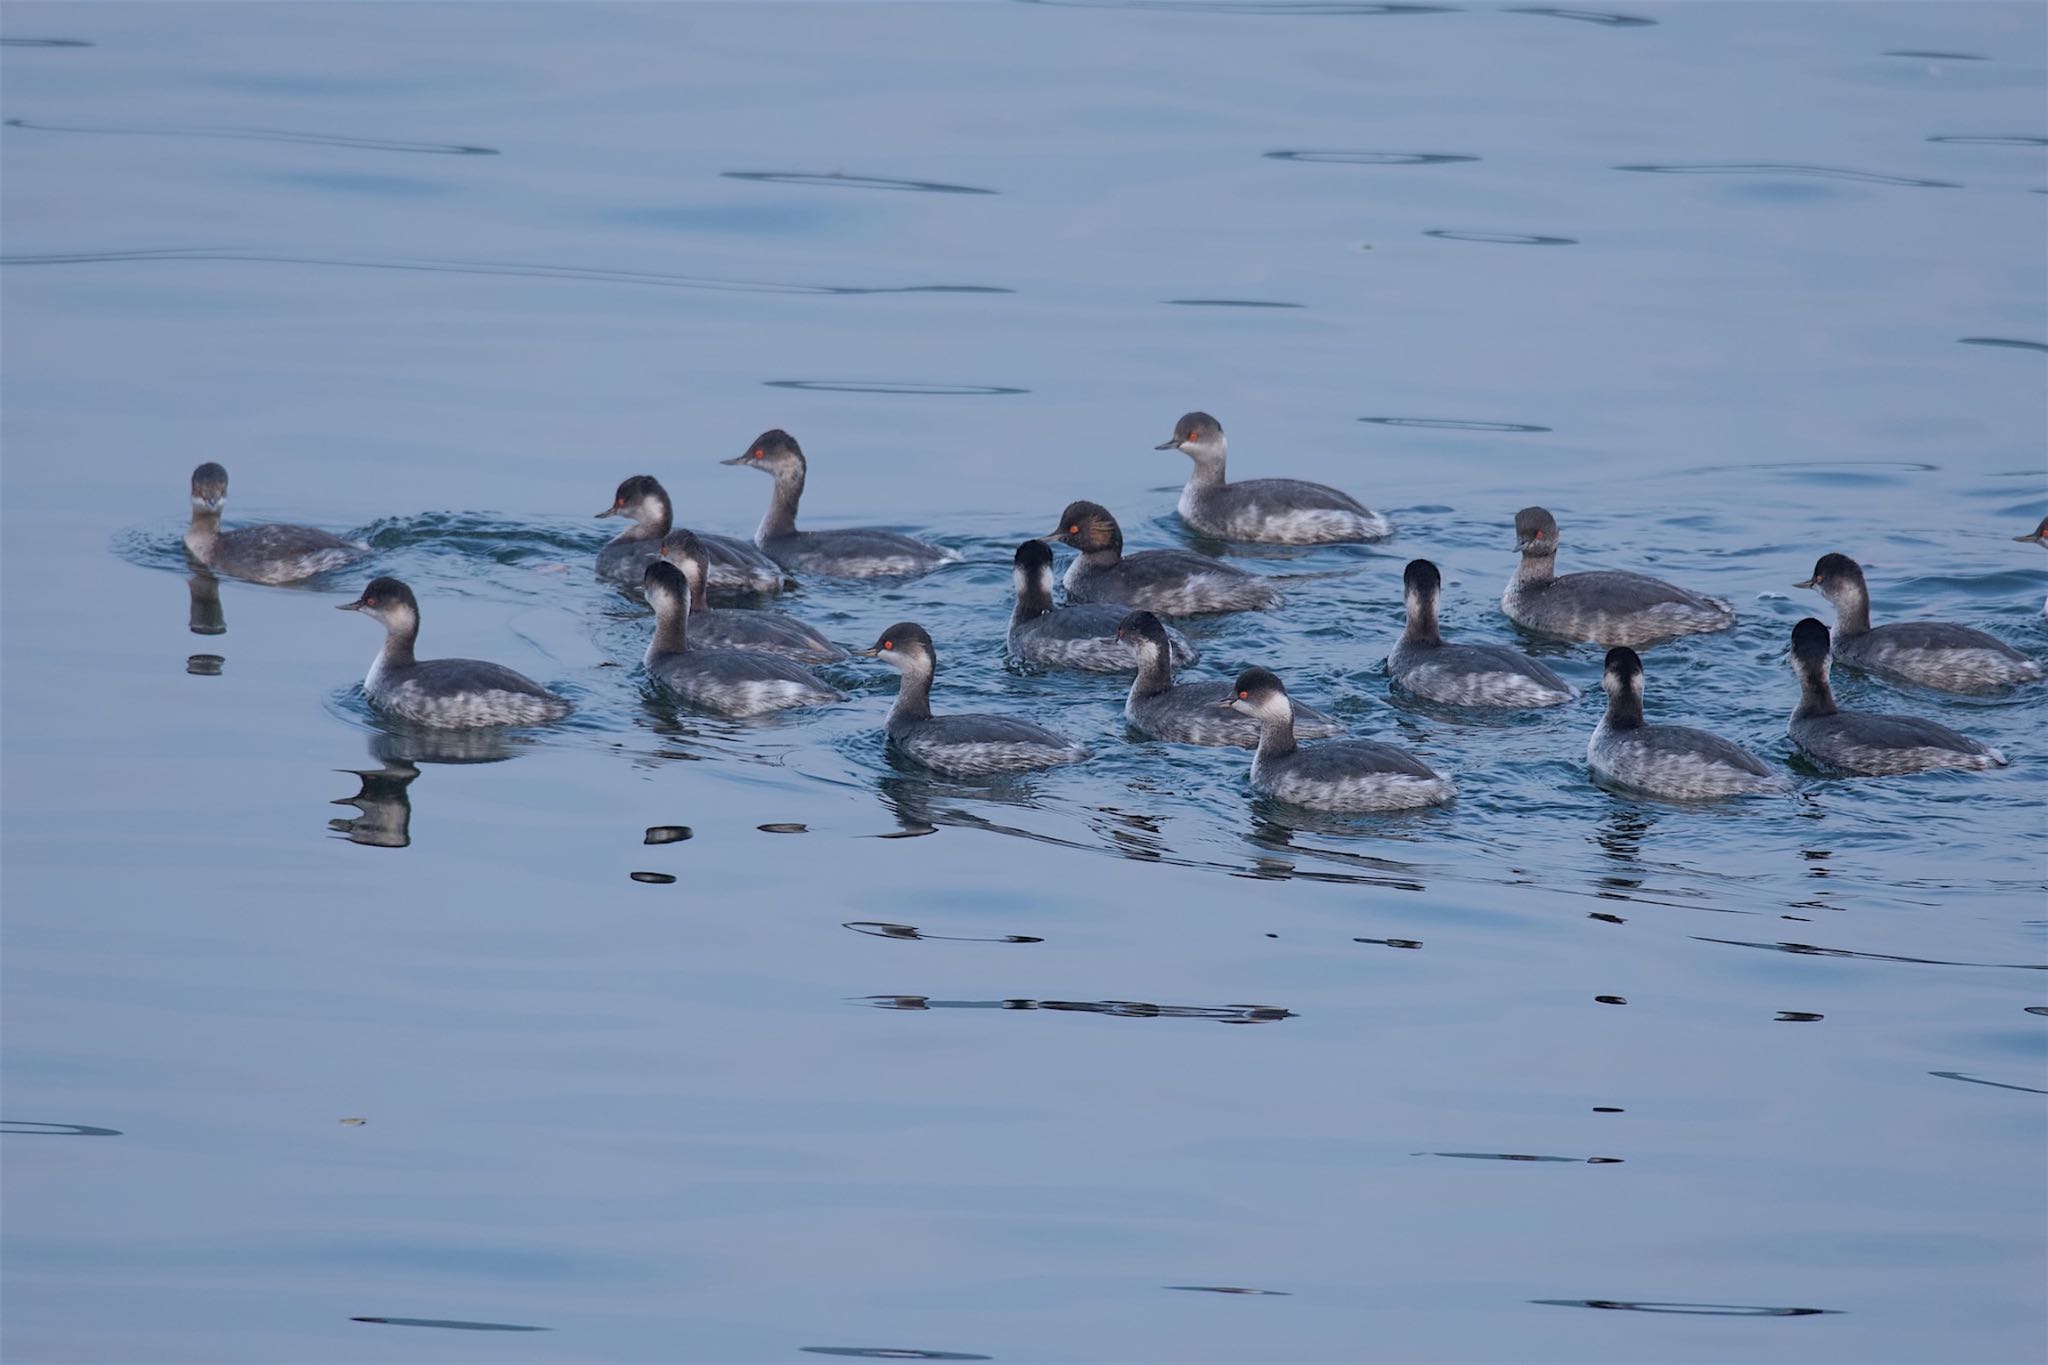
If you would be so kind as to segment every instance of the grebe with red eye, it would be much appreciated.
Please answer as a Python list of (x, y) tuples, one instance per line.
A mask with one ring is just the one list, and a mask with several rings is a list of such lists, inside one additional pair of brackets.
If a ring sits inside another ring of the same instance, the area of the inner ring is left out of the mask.
[(936, 649), (928, 633), (916, 623), (900, 622), (882, 633), (873, 647), (855, 652), (861, 657), (877, 658), (897, 668), (901, 675), (899, 694), (885, 725), (888, 744), (919, 763), (947, 775), (973, 777), (1040, 769), (1081, 761), (1091, 756), (1089, 750), (1033, 723), (1015, 718), (984, 714), (933, 715), (929, 699), (936, 668)]
[(1596, 779), (1624, 790), (1675, 800), (1694, 800), (1783, 791), (1787, 785), (1757, 757), (1741, 747), (1708, 732), (1685, 726), (1644, 724), (1643, 672), (1640, 658), (1632, 648), (1615, 647), (1606, 656), (1603, 683), (1608, 699), (1607, 709), (1588, 742), (1588, 766)]
[(1893, 775), (1948, 768), (1979, 770), (2006, 766), (2008, 761), (2000, 751), (1935, 722), (1920, 717), (1838, 710), (1830, 686), (1830, 634), (1825, 626), (1813, 617), (1798, 621), (1791, 634), (1791, 664), (1802, 688), (1787, 729), (1795, 744), (1816, 760), (1852, 775)]
[[(2048, 516), (2044, 516), (2034, 530), (2030, 533), (2014, 537), (2015, 542), (2032, 543), (2048, 548)], [(2043, 614), (2048, 616), (2048, 602), (2044, 602)]]
[(1407, 692), (1430, 701), (1456, 706), (1529, 708), (1555, 706), (1574, 699), (1577, 692), (1546, 665), (1506, 646), (1444, 643), (1439, 633), (1437, 612), (1441, 589), (1441, 574), (1436, 565), (1425, 558), (1409, 562), (1404, 572), (1404, 594), (1407, 618), (1404, 633), (1389, 656), (1389, 672), (1394, 682)]
[(1906, 621), (1872, 627), (1869, 593), (1860, 564), (1845, 555), (1830, 553), (1817, 560), (1812, 577), (1793, 586), (1817, 589), (1834, 607), (1837, 619), (1832, 638), (1835, 661), (1872, 674), (1937, 690), (1965, 694), (1985, 693), (2042, 679), (2043, 667), (1994, 637), (1971, 627), (1939, 621)]
[(423, 726), (452, 729), (543, 724), (562, 719), (573, 709), (570, 702), (513, 670), (494, 663), (467, 659), (416, 660), (414, 653), (420, 621), (418, 604), (409, 586), (393, 577), (372, 579), (359, 598), (337, 608), (361, 612), (383, 623), (387, 636), (363, 683), (365, 693), (379, 710)]
[(191, 519), (183, 541), (193, 560), (217, 573), (266, 584), (292, 583), (360, 561), (370, 553), (367, 546), (312, 527), (288, 524), (263, 524), (222, 531), (220, 521), (228, 484), (227, 472), (219, 463), (207, 462), (195, 468), (190, 479)]
[(1342, 740), (1307, 748), (1297, 747), (1293, 720), (1294, 709), (1279, 677), (1256, 666), (1240, 674), (1223, 706), (1254, 718), (1259, 723), (1259, 739), (1250, 774), (1252, 788), (1283, 802), (1323, 811), (1351, 813), (1419, 808), (1447, 803), (1456, 795), (1454, 785), (1404, 749), (1370, 740)]
[(766, 609), (732, 609), (709, 606), (706, 595), (706, 549), (698, 535), (686, 529), (671, 530), (661, 542), (660, 557), (681, 570), (689, 598), (688, 632), (692, 647), (744, 649), (780, 655), (806, 665), (844, 661), (849, 654), (809, 625), (785, 613)]
[[(1231, 683), (1221, 680), (1199, 680), (1176, 684), (1168, 647), (1168, 630), (1152, 612), (1138, 611), (1125, 614), (1116, 630), (1118, 639), (1135, 645), (1141, 662), (1127, 697), (1124, 714), (1129, 725), (1149, 737), (1170, 742), (1255, 749), (1260, 737), (1256, 720), (1226, 708), (1233, 695)], [(1343, 734), (1341, 723), (1307, 704), (1293, 703), (1293, 723), (1297, 737), (1318, 738)]]
[[(639, 588), (647, 565), (655, 559), (672, 525), (672, 503), (664, 487), (653, 476), (637, 475), (620, 482), (612, 506), (597, 513), (597, 518), (626, 517), (633, 523), (599, 550), (596, 569), (598, 576), (627, 587)], [(758, 549), (744, 540), (704, 533), (699, 536), (706, 557), (708, 590), (720, 592), (777, 594), (786, 586), (783, 570)]]
[(1076, 500), (1062, 512), (1057, 528), (1040, 539), (1067, 544), (1079, 552), (1063, 577), (1070, 601), (1115, 603), (1171, 616), (1181, 616), (1268, 609), (1280, 604), (1280, 594), (1268, 581), (1206, 556), (1175, 549), (1147, 550), (1125, 556), (1121, 531), (1114, 516), (1097, 503)]
[(1177, 421), (1172, 437), (1155, 449), (1178, 449), (1193, 460), (1193, 469), (1179, 498), (1177, 512), (1188, 526), (1205, 534), (1232, 541), (1277, 544), (1315, 544), (1372, 541), (1386, 538), (1393, 530), (1387, 519), (1339, 490), (1321, 484), (1291, 479), (1271, 478), (1226, 482), (1227, 442), (1219, 422), (1204, 412), (1190, 412)]
[(850, 578), (918, 576), (961, 558), (957, 553), (899, 533), (871, 527), (815, 532), (797, 531), (796, 516), (807, 477), (807, 462), (795, 439), (783, 430), (775, 429), (762, 433), (743, 454), (720, 463), (761, 469), (775, 480), (768, 510), (756, 533), (755, 544), (776, 563), (793, 572)]
[[(1102, 603), (1055, 605), (1053, 598), (1053, 555), (1045, 543), (1034, 539), (1020, 543), (1013, 557), (1013, 579), (1016, 596), (1006, 641), (1012, 659), (1052, 667), (1067, 667), (1102, 673), (1128, 672), (1143, 666), (1144, 651), (1139, 643), (1118, 633), (1127, 612), (1121, 605)], [(1161, 627), (1162, 637), (1175, 665), (1194, 663), (1199, 653), (1179, 631)]]
[(1734, 613), (1726, 602), (1700, 595), (1647, 575), (1623, 571), (1587, 571), (1554, 577), (1554, 564), (1559, 540), (1556, 519), (1542, 507), (1527, 507), (1516, 514), (1515, 525), (1520, 564), (1501, 597), (1502, 610), (1511, 620), (1529, 630), (1562, 639), (1610, 645), (1641, 646), (1685, 635), (1726, 629), (1734, 624)]
[(842, 700), (845, 696), (790, 659), (775, 654), (728, 648), (699, 647), (689, 642), (690, 593), (682, 571), (666, 559), (657, 559), (645, 569), (641, 589), (656, 613), (656, 630), (643, 659), (649, 677), (698, 709), (729, 717), (753, 716), (791, 708), (823, 705)]

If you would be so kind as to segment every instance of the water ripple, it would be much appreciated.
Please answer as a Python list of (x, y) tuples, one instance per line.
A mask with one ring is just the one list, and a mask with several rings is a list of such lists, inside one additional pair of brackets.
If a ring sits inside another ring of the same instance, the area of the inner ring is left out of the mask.
[(1434, 165), (1479, 161), (1479, 157), (1473, 155), (1441, 153), (1326, 150), (1274, 150), (1263, 154), (1266, 158), (1313, 163), (1375, 165)]
[(1694, 164), (1630, 164), (1613, 166), (1616, 171), (1684, 175), (1749, 175), (1773, 177), (1791, 176), (1830, 179), (1904, 187), (1941, 188), (1961, 188), (1957, 183), (1814, 165), (1766, 163), (1698, 163)]
[(554, 1329), (536, 1326), (475, 1321), (373, 1316), (350, 1317), (352, 1322), (422, 1328), (473, 1331), (531, 1332), (546, 1332)]
[(53, 38), (0, 37), (0, 46), (40, 48), (84, 48), (96, 46), (92, 41), (84, 40)]
[(1422, 235), (1447, 240), (1491, 244), (1507, 244), (1545, 246), (1578, 244), (1578, 239), (1560, 236), (1440, 229), (1424, 230)]
[(1818, 946), (1793, 942), (1762, 942), (1725, 939), (1695, 935), (1695, 941), (1762, 949), (1800, 955), (1898, 962), (1925, 965), (1937, 965), (2024, 970), (2048, 970), (2048, 964), (1950, 961), (1903, 955), (1884, 954)]
[(1966, 337), (1957, 339), (1960, 344), (2017, 349), (2048, 352), (2048, 343), (2022, 339), (1987, 337)]
[(1659, 21), (1645, 17), (1600, 11), (1554, 7), (1511, 7), (1501, 11), (1507, 13), (1559, 18), (1612, 27), (1637, 27), (1656, 26)]
[(385, 139), (266, 129), (220, 128), (160, 128), (105, 126), (75, 126), (38, 123), (19, 118), (9, 118), (1, 126), (29, 130), (68, 133), (184, 137), (268, 141), (370, 150), (443, 155), (486, 156), (500, 155), (498, 149), (480, 145)]
[(863, 934), (891, 939), (913, 941), (930, 940), (964, 942), (983, 942), (1016, 944), (1039, 943), (1045, 941), (1041, 937), (1022, 935), (974, 936), (935, 934), (907, 924), (870, 921), (844, 922), (843, 927)]
[(1359, 417), (1358, 422), (1408, 428), (1503, 433), (1536, 433), (1551, 432), (1553, 427), (1522, 423), (1452, 419), (1380, 416)]
[(722, 177), (755, 182), (913, 192), (978, 195), (997, 195), (999, 190), (942, 182), (849, 174), (838, 172), (816, 173), (772, 171), (724, 171)]
[(1165, 304), (1177, 306), (1264, 309), (1303, 309), (1306, 305), (1292, 302), (1218, 298), (1183, 298), (1164, 300)]
[(123, 1136), (122, 1130), (95, 1126), (65, 1123), (0, 1119), (0, 1133), (22, 1135), (43, 1135), (83, 1137)]
[(1259, 1024), (1297, 1017), (1292, 1011), (1278, 1007), (1254, 1005), (1235, 1005), (1218, 1007), (1162, 1005), (1132, 1001), (1104, 1001), (1086, 1002), (1013, 998), (993, 1000), (943, 1000), (917, 995), (881, 995), (857, 998), (852, 1002), (882, 1009), (920, 1011), (939, 1009), (982, 1009), (1020, 1011), (1039, 1010), (1098, 1014), (1127, 1018), (1181, 1018), (1209, 1020), (1232, 1024)]
[(1025, 394), (1031, 390), (1016, 387), (911, 381), (899, 382), (868, 382), (845, 380), (819, 380), (781, 379), (763, 381), (765, 386), (807, 391), (930, 396), (995, 396)]
[(1807, 1307), (1789, 1307), (1723, 1304), (1591, 1299), (1537, 1299), (1528, 1301), (1539, 1305), (1687, 1315), (1754, 1317), (1794, 1317), (1837, 1314), (1841, 1311)]
[(1080, 9), (1123, 9), (1191, 13), (1212, 13), (1269, 16), (1384, 16), (1459, 12), (1457, 6), (1413, 3), (1369, 3), (1364, 0), (1016, 0), (1021, 3)]
[(1956, 1071), (1932, 1071), (1927, 1073), (1936, 1077), (1986, 1086), (2037, 1094), (2048, 1094), (2048, 1090), (2016, 1084), (1993, 1081), (1972, 1076)]
[(993, 1358), (977, 1354), (905, 1348), (843, 1347), (814, 1346), (799, 1348), (805, 1352), (810, 1353), (884, 1360), (924, 1360), (985, 1361)]
[(939, 284), (880, 286), (844, 286), (735, 279), (540, 263), (502, 262), (425, 258), (322, 257), (231, 247), (176, 247), (83, 252), (26, 253), (0, 256), (0, 267), (117, 263), (144, 261), (238, 261), (470, 275), (527, 277), (732, 292), (815, 295), (866, 295), (911, 293), (972, 293), (1007, 294), (1015, 291), (995, 286)]
[(2048, 137), (2025, 135), (1943, 135), (1927, 137), (1927, 142), (1949, 144), (1970, 145), (2036, 147), (2048, 147)]

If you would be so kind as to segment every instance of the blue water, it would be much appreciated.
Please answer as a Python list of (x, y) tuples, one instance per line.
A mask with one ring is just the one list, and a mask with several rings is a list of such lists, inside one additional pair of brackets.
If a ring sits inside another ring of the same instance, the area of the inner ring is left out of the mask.
[[(1866, 565), (1880, 619), (1960, 619), (2048, 657), (2048, 555), (2011, 541), (2048, 511), (2048, 176), (2043, 11), (2024, 4), (1486, 6), (1138, 1), (1105, 4), (488, 6), (9, 5), (4, 26), (4, 640), (4, 1347), (8, 1361), (767, 1361), (882, 1350), (1021, 1361), (2024, 1361), (2045, 1354), (2048, 826), (2041, 693), (1957, 700), (1840, 676), (1844, 703), (1933, 715), (2012, 754), (2006, 771), (1851, 783), (1791, 759), (1786, 633), (1825, 604), (1790, 587), (1835, 549)], [(1322, 821), (1251, 799), (1243, 753), (1130, 742), (1117, 681), (1005, 666), (1010, 551), (1077, 497), (1105, 503), (1136, 547), (1189, 543), (1171, 508), (1186, 460), (1151, 448), (1194, 406), (1229, 428), (1234, 472), (1338, 483), (1395, 518), (1392, 542), (1237, 558), (1288, 580), (1281, 612), (1198, 623), (1204, 677), (1262, 662), (1366, 736), (1403, 742), (1460, 780), (1454, 807), (1404, 818)], [(850, 646), (911, 618), (939, 641), (938, 707), (1028, 714), (1097, 747), (1090, 764), (993, 786), (934, 781), (883, 754), (887, 669), (832, 666), (849, 704), (747, 724), (681, 714), (640, 685), (647, 612), (588, 573), (620, 478), (658, 474), (686, 526), (749, 533), (768, 483), (718, 464), (769, 425), (792, 429), (812, 457), (805, 525), (894, 524), (961, 550), (967, 563), (903, 585), (806, 583), (783, 604)], [(1513, 511), (1535, 501), (1558, 513), (1569, 568), (1641, 567), (1735, 602), (1738, 628), (1647, 653), (1652, 717), (1708, 726), (1786, 768), (1792, 795), (1702, 810), (1617, 798), (1585, 779), (1599, 651), (1541, 649), (1588, 697), (1560, 711), (1491, 722), (1402, 704), (1383, 676), (1407, 558), (1442, 564), (1448, 637), (1502, 642)], [(552, 732), (430, 746), (381, 726), (359, 696), (376, 629), (335, 611), (373, 571), (405, 576), (423, 599), (423, 652), (499, 659), (576, 697), (579, 717)], [(189, 469), (212, 458), (233, 472), (229, 520), (304, 520), (368, 538), (365, 570), (289, 590), (191, 578), (179, 542)]]

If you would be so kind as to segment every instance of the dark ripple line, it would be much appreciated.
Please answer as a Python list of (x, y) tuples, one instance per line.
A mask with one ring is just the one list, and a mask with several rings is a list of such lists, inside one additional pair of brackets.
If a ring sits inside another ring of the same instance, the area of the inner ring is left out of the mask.
[(1837, 1315), (1843, 1310), (1829, 1310), (1820, 1308), (1592, 1299), (1538, 1299), (1528, 1301), (1540, 1305), (1687, 1315), (1759, 1317), (1796, 1317), (1816, 1315)]
[(2048, 343), (2021, 339), (1986, 337), (1966, 337), (1957, 339), (1960, 344), (2017, 349), (2048, 352)]
[(781, 171), (724, 171), (722, 177), (754, 182), (915, 192), (979, 195), (998, 195), (998, 190), (951, 183), (831, 172), (821, 173)]
[(1304, 309), (1306, 305), (1290, 302), (1240, 299), (1208, 298), (1182, 298), (1161, 301), (1166, 304), (1176, 306), (1263, 309)]
[(82, 1136), (89, 1137), (118, 1136), (123, 1135), (122, 1130), (89, 1125), (36, 1121), (0, 1120), (0, 1133), (22, 1135)]
[(0, 266), (28, 266), (115, 263), (138, 261), (240, 261), (439, 273), (560, 279), (732, 292), (815, 295), (871, 295), (901, 293), (1015, 293), (1007, 288), (966, 285), (854, 286), (807, 285), (531, 263), (392, 258), (312, 257), (228, 247), (174, 247), (91, 252), (67, 252), (0, 255)]
[(1023, 935), (971, 936), (936, 934), (906, 924), (872, 921), (844, 922), (842, 927), (867, 935), (903, 941), (942, 941), (1023, 944), (1044, 942), (1041, 937)]
[(1475, 1152), (1440, 1152), (1417, 1152), (1415, 1155), (1428, 1155), (1437, 1157), (1535, 1163), (1600, 1164), (1623, 1164), (1622, 1159), (1599, 1156), (1584, 1158), (1549, 1155)]
[(501, 154), (497, 148), (475, 145), (367, 138), (268, 129), (93, 127), (42, 124), (18, 118), (4, 120), (4, 126), (28, 130), (70, 133), (144, 136), (167, 136), (269, 141), (387, 151), (444, 155), (493, 156)]
[(1551, 427), (1524, 423), (1404, 417), (1367, 416), (1358, 418), (1359, 422), (1406, 428), (1505, 433), (1540, 433), (1553, 431)]
[(86, 48), (96, 46), (93, 41), (59, 38), (32, 38), (6, 37), (0, 39), (0, 46), (44, 48)]
[(532, 1332), (544, 1332), (554, 1330), (547, 1327), (474, 1321), (372, 1316), (351, 1317), (349, 1321), (371, 1324), (472, 1331)]
[(1884, 56), (1923, 59), (1981, 61), (1991, 60), (1983, 55), (1927, 50), (1909, 50), (1888, 50), (1879, 54)]
[(1693, 935), (1693, 940), (1735, 946), (1742, 946), (1794, 954), (1897, 962), (1917, 964), (2043, 971), (2048, 969), (2048, 964), (2032, 964), (1952, 961), (1900, 955), (1891, 955), (1817, 946), (1791, 942), (1760, 942), (1726, 939)]
[(2037, 1094), (2048, 1094), (2048, 1089), (2043, 1089), (1987, 1080), (1971, 1076), (1955, 1071), (1932, 1071), (1927, 1074), (1937, 1077), (1992, 1087)]
[(1552, 7), (1510, 7), (1501, 12), (1573, 20), (1611, 27), (1635, 27), (1656, 26), (1659, 21), (1644, 17), (1599, 11)]
[(907, 1348), (839, 1347), (814, 1346), (798, 1348), (803, 1352), (827, 1355), (889, 1360), (924, 1360), (985, 1361), (993, 1358), (977, 1354)]
[(1399, 165), (1435, 165), (1480, 161), (1478, 156), (1464, 154), (1325, 150), (1277, 150), (1264, 153), (1265, 158), (1320, 164)]
[(1179, 1291), (1212, 1293), (1247, 1296), (1270, 1296), (1283, 1297), (1292, 1296), (1290, 1291), (1280, 1291), (1247, 1287), (1191, 1285), (1170, 1285), (1163, 1288)]
[(1384, 16), (1459, 12), (1458, 6), (1404, 3), (1368, 3), (1363, 0), (1015, 0), (1020, 3), (1079, 9), (1123, 9), (1189, 13), (1218, 13), (1240, 15), (1336, 16)]
[(1132, 1001), (1100, 1001), (1088, 1002), (1013, 998), (994, 1000), (942, 1000), (920, 995), (879, 995), (855, 998), (853, 1002), (883, 1009), (922, 1011), (936, 1009), (985, 1009), (1015, 1011), (1039, 1010), (1098, 1014), (1129, 1018), (1186, 1018), (1210, 1020), (1233, 1024), (1257, 1024), (1298, 1017), (1294, 1012), (1280, 1007), (1247, 1005), (1212, 1007), (1164, 1005)]
[(2048, 137), (2024, 135), (1941, 135), (1928, 137), (1926, 141), (1934, 143), (1965, 145), (2048, 147)]
[(894, 383), (835, 380), (811, 380), (783, 379), (763, 381), (765, 386), (807, 391), (924, 396), (996, 396), (1026, 394), (1029, 389), (1003, 386), (932, 383), (910, 381)]
[(1545, 246), (1579, 244), (1579, 239), (1557, 236), (1444, 229), (1424, 230), (1423, 235), (1446, 240), (1491, 244), (1507, 244)]
[(1943, 188), (1961, 188), (1957, 183), (1890, 175), (1837, 168), (1796, 164), (1758, 163), (1697, 163), (1693, 164), (1631, 164), (1613, 166), (1617, 171), (1660, 174), (1699, 175), (1720, 174), (1774, 176), (1802, 176), (1906, 187)]

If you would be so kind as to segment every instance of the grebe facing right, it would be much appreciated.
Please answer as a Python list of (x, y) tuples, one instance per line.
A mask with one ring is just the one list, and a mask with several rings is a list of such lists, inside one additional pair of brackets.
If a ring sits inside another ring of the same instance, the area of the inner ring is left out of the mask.
[(1623, 571), (1585, 571), (1555, 577), (1554, 565), (1558, 547), (1558, 526), (1552, 514), (1538, 506), (1518, 511), (1515, 524), (1520, 564), (1500, 599), (1503, 611), (1511, 620), (1529, 630), (1563, 639), (1609, 645), (1641, 646), (1689, 634), (1716, 631), (1732, 626), (1736, 617), (1728, 604), (1646, 575)]
[(289, 524), (263, 524), (222, 531), (220, 521), (228, 484), (227, 472), (219, 463), (208, 462), (196, 467), (190, 478), (192, 516), (183, 540), (194, 561), (218, 573), (265, 584), (289, 584), (360, 561), (370, 553), (367, 546), (316, 528)]
[(1788, 724), (1789, 733), (1798, 747), (1819, 761), (1853, 775), (1893, 775), (1947, 768), (1978, 770), (2006, 766), (2007, 758), (1997, 750), (1928, 719), (1899, 715), (1842, 711), (1835, 706), (1829, 679), (1830, 637), (1827, 628), (1815, 618), (1804, 618), (1791, 631), (1792, 668), (1801, 685), (1801, 697)]

